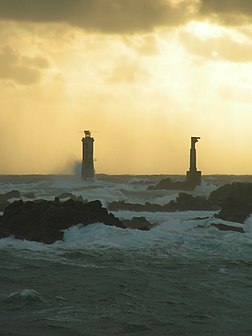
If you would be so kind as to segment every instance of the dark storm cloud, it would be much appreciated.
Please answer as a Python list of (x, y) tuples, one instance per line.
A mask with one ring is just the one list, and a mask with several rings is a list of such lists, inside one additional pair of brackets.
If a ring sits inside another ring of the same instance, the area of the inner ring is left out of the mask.
[(49, 66), (49, 62), (45, 58), (38, 56), (33, 57), (21, 56), (14, 50), (10, 46), (5, 46), (0, 49), (0, 79), (2, 80), (14, 82), (18, 84), (25, 85), (33, 84), (40, 81), (41, 75), (41, 69), (45, 69)]
[(36, 22), (62, 22), (81, 27), (87, 30), (110, 32), (129, 32), (149, 30), (161, 25), (177, 25), (187, 21), (188, 8), (192, 0), (183, 0), (177, 3), (175, 0), (84, 0), (0, 0), (0, 19)]
[(201, 4), (199, 8), (199, 12), (201, 15), (209, 17), (210, 16), (214, 17), (217, 21), (223, 22), (227, 24), (234, 25), (251, 22), (252, 12), (252, 0), (201, 0)]
[(66, 23), (80, 27), (86, 30), (117, 33), (122, 33), (142, 31), (147, 31), (159, 26), (177, 26), (196, 18), (207, 17), (229, 24), (240, 24), (247, 21), (252, 15), (252, 0), (0, 0), (0, 19), (7, 20), (48, 23), (51, 22), (55, 23), (60, 22)]

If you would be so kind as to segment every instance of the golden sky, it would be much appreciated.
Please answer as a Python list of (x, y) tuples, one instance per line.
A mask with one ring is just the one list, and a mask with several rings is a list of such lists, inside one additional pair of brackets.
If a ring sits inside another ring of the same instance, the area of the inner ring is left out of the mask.
[(95, 139), (95, 168), (97, 173), (130, 174), (174, 173), (184, 174), (189, 167), (190, 136), (201, 136), (198, 146), (198, 168), (205, 174), (252, 174), (252, 0), (31, 0), (0, 0), (0, 153), (1, 157), (0, 174), (59, 173), (70, 173), (76, 161), (81, 161), (81, 140), (84, 129), (90, 129)]

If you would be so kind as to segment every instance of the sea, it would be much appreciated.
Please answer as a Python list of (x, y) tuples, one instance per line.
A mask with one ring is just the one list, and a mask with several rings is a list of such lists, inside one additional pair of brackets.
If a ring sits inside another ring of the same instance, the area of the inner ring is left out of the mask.
[[(122, 219), (143, 216), (156, 226), (149, 231), (122, 229), (97, 223), (84, 227), (78, 225), (65, 231), (63, 241), (58, 241), (51, 245), (34, 242), (17, 240), (13, 236), (0, 240), (0, 336), (100, 336), (104, 335), (133, 336), (248, 336), (252, 335), (252, 219), (248, 218), (244, 226), (246, 233), (219, 230), (209, 224), (221, 221), (214, 218), (215, 211), (149, 212), (115, 211), (114, 215)], [(23, 200), (27, 200), (24, 195), (31, 192), (35, 194), (36, 199), (52, 200), (63, 192), (69, 192), (89, 200), (100, 200), (106, 208), (110, 202), (121, 200), (133, 203), (143, 203), (148, 202), (163, 205), (176, 198), (180, 191), (154, 190), (147, 190), (148, 185), (153, 185), (166, 176), (155, 175), (149, 176), (111, 175), (99, 174), (94, 180), (83, 181), (77, 176), (34, 175), (30, 176), (0, 176), (0, 194), (13, 190), (19, 190)], [(252, 176), (235, 176), (214, 175), (203, 177), (202, 182), (192, 193), (194, 195), (207, 196), (221, 185), (237, 181), (252, 182)], [(176, 180), (180, 176), (169, 176)]]

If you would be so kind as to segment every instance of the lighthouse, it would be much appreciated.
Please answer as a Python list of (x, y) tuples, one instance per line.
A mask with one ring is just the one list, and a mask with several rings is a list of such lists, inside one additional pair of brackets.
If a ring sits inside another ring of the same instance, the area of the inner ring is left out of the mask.
[(191, 137), (190, 159), (190, 167), (188, 172), (187, 170), (187, 183), (193, 187), (195, 187), (201, 183), (201, 171), (199, 171), (197, 170), (196, 161), (196, 144), (200, 138), (201, 137)]
[(95, 138), (91, 137), (91, 133), (88, 129), (84, 131), (85, 136), (82, 140), (82, 179), (94, 178), (95, 172), (94, 168), (93, 153), (93, 147), (94, 139)]

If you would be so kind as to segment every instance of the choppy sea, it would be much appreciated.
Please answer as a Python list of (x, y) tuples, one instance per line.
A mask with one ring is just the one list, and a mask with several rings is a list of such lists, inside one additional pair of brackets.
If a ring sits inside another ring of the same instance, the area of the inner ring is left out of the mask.
[[(248, 336), (252, 335), (252, 222), (250, 218), (244, 226), (247, 232), (243, 234), (235, 232), (222, 232), (208, 225), (209, 219), (216, 212), (202, 211), (192, 211), (168, 213), (162, 212), (151, 213), (121, 211), (113, 213), (120, 218), (129, 219), (135, 216), (144, 216), (151, 222), (157, 224), (151, 231), (145, 231), (115, 228), (98, 223), (83, 228), (79, 226), (73, 227), (65, 232), (63, 241), (59, 241), (51, 245), (17, 240), (11, 237), (0, 240), (0, 336), (97, 336), (108, 335), (153, 336), (179, 335), (198, 336), (214, 335)], [(178, 191), (147, 190), (148, 185), (153, 184), (163, 176), (113, 176), (99, 175), (95, 181), (80, 181), (78, 177), (64, 176), (10, 176), (0, 177), (0, 193), (16, 189), (22, 193), (33, 192), (37, 199), (51, 199), (64, 192), (70, 192), (91, 200), (100, 199), (105, 207), (110, 202), (116, 200), (139, 203), (151, 202), (163, 205), (176, 198)], [(192, 194), (206, 196), (220, 185), (234, 181), (252, 181), (252, 176), (207, 176)]]

